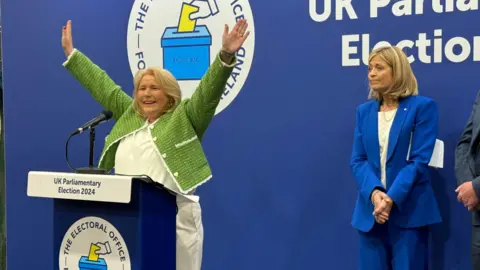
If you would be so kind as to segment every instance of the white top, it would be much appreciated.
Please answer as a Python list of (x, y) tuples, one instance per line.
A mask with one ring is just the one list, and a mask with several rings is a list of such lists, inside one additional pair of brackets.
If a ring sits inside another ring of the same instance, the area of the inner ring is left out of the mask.
[(381, 178), (382, 185), (386, 188), (386, 172), (385, 168), (387, 156), (389, 137), (391, 126), (395, 117), (397, 109), (385, 112), (378, 112), (378, 132), (380, 151)]
[(160, 183), (169, 189), (176, 192), (180, 192), (178, 187), (167, 167), (164, 160), (167, 157), (165, 153), (160, 153), (154, 142), (158, 139), (152, 136), (151, 130), (153, 129), (157, 121), (153, 123), (149, 123), (146, 120), (145, 123), (141, 128), (121, 139), (115, 157), (115, 173), (130, 175), (147, 175), (154, 181)]

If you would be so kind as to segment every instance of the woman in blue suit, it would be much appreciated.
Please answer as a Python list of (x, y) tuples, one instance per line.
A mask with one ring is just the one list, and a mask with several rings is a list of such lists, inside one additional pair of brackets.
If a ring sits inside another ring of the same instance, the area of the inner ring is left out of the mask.
[(432, 155), (437, 135), (438, 116), (436, 103), (431, 99), (418, 95), (417, 82), (406, 56), (399, 48), (390, 46), (376, 49), (369, 55), (368, 77), (370, 88), (369, 101), (358, 106), (356, 114), (356, 123), (351, 161), (351, 167), (357, 183), (357, 198), (352, 221), (352, 226), (360, 232), (360, 269), (374, 270), (378, 269), (413, 270), (428, 269), (428, 225), (442, 221), (431, 184), (431, 179), (428, 172), (428, 164)]

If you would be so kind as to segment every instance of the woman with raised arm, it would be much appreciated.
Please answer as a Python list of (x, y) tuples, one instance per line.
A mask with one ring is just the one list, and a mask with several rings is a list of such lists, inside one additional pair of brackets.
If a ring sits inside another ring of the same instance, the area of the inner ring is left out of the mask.
[(115, 169), (115, 173), (133, 175), (147, 175), (155, 181), (178, 193), (190, 195), (193, 200), (185, 200), (183, 196), (177, 196), (177, 266), (177, 270), (197, 270), (201, 269), (203, 241), (203, 227), (201, 219), (201, 210), (198, 198), (194, 193), (196, 188), (211, 178), (211, 171), (200, 142), (215, 113), (225, 86), (236, 62), (235, 54), (248, 37), (247, 23), (244, 19), (237, 21), (231, 32), (226, 24), (222, 38), (222, 48), (203, 77), (191, 98), (182, 100), (182, 95), (178, 82), (168, 70), (152, 67), (138, 71), (134, 78), (133, 98), (126, 94), (107, 74), (86, 56), (73, 46), (71, 20), (62, 29), (62, 44), (67, 60), (64, 64), (65, 68), (77, 79), (104, 108), (111, 111), (116, 122), (106, 140), (99, 163), (99, 167), (109, 170)]

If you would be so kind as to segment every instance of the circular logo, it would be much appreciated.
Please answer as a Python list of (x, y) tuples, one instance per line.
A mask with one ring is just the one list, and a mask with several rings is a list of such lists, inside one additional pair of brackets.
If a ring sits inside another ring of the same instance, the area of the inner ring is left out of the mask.
[(59, 253), (59, 269), (100, 269), (104, 270), (111, 269), (131, 270), (130, 258), (127, 247), (122, 237), (116, 228), (110, 222), (98, 217), (86, 217), (77, 221), (69, 228), (64, 237), (61, 245), (61, 249)]
[(227, 107), (239, 93), (248, 77), (254, 54), (254, 46), (255, 36), (253, 16), (248, 0), (234, 0), (230, 1), (210, 0), (191, 0), (187, 2), (166, 0), (135, 0), (130, 15), (127, 36), (127, 44), (129, 64), (133, 75), (139, 70), (154, 66), (161, 67), (171, 72), (179, 82), (183, 98), (188, 98), (192, 96), (202, 77), (216, 57), (222, 46), (222, 35), (226, 23), (231, 31), (236, 21), (243, 18), (248, 22), (250, 35), (237, 53), (237, 61), (231, 75), (228, 79), (219, 104), (216, 111), (216, 115)]

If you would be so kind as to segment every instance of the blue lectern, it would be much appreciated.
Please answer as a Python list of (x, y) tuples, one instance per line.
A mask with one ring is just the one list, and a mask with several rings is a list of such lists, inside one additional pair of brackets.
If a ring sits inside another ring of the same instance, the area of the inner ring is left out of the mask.
[(166, 189), (153, 183), (147, 178), (135, 178), (124, 176), (98, 175), (46, 172), (29, 172), (28, 195), (36, 197), (54, 198), (54, 210), (53, 214), (54, 224), (55, 269), (66, 270), (135, 270), (152, 269), (175, 270), (176, 258), (176, 218), (177, 208), (175, 196)]

